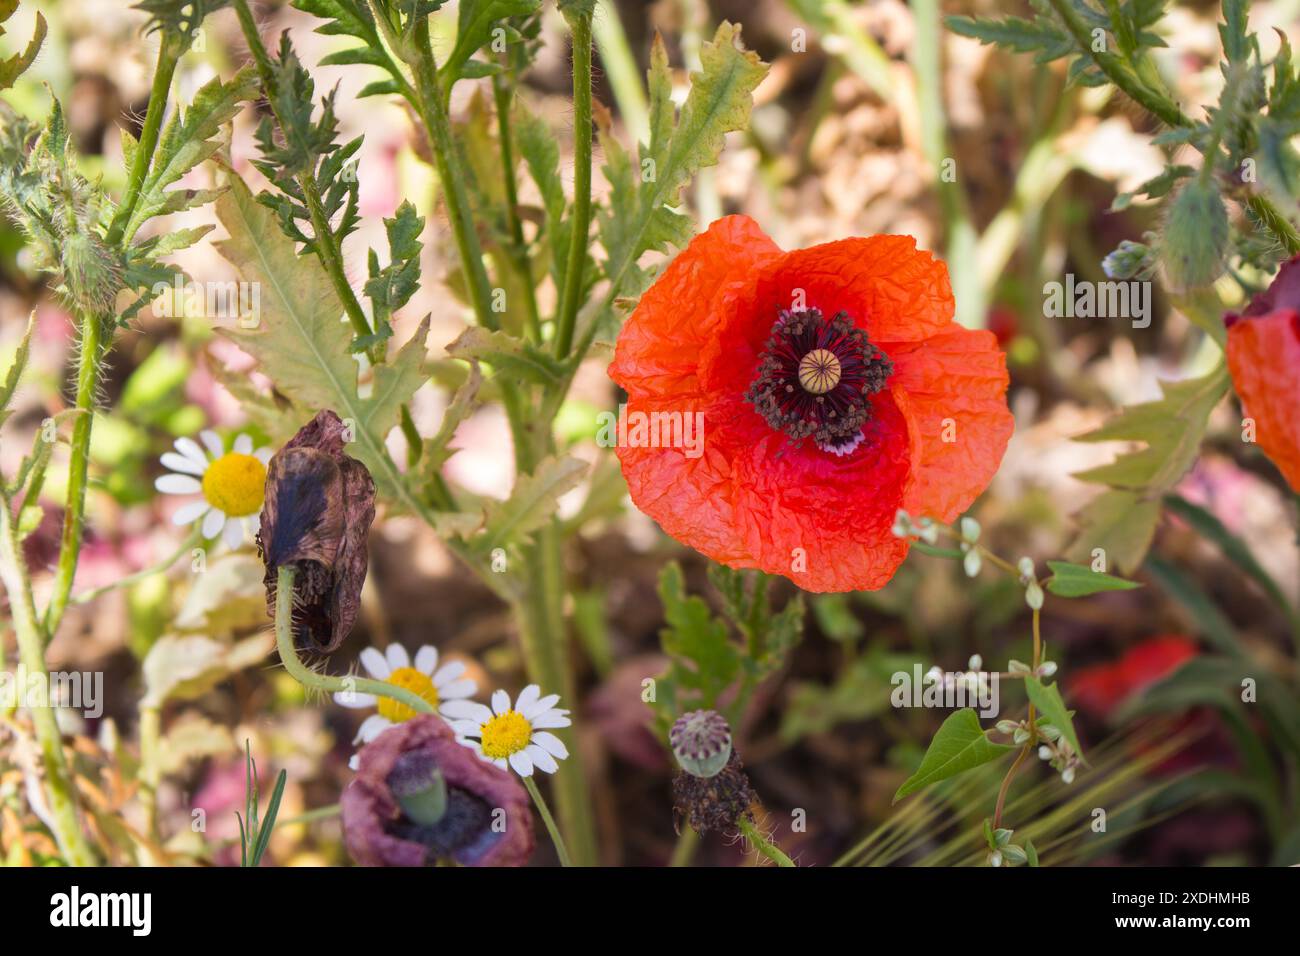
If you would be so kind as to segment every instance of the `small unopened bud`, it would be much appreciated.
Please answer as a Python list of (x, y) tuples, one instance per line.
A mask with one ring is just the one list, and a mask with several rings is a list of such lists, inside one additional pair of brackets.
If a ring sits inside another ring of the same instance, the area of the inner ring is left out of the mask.
[(1102, 262), (1102, 267), (1107, 277), (1113, 280), (1126, 280), (1151, 271), (1153, 252), (1149, 246), (1128, 240), (1122, 240), (1118, 247), (1105, 257)]
[(1041, 745), (1037, 752), (1040, 759), (1044, 761), (1048, 761), (1052, 759), (1053, 755), (1051, 748), (1046, 745)]
[(1161, 257), (1170, 286), (1178, 291), (1207, 286), (1222, 274), (1229, 240), (1229, 225), (1226, 207), (1214, 183), (1191, 179), (1169, 203), (1161, 249)]

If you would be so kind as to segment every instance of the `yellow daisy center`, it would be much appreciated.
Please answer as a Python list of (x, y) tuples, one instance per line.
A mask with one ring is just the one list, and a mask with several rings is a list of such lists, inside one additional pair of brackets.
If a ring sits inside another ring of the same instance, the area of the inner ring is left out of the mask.
[(530, 722), (514, 709), (493, 717), (481, 727), (482, 754), (491, 759), (502, 759), (524, 749), (529, 743), (532, 729)]
[(266, 467), (255, 456), (234, 452), (230, 452), (212, 462), (202, 477), (202, 492), (204, 497), (212, 506), (230, 517), (243, 517), (259, 512), (263, 505)]
[[(439, 696), (430, 676), (412, 667), (402, 667), (392, 671), (385, 681), (392, 685), (410, 691), (426, 701), (436, 709), (439, 704)], [(377, 705), (379, 714), (394, 723), (404, 722), (416, 716), (417, 712), (410, 706), (390, 698), (380, 697)]]

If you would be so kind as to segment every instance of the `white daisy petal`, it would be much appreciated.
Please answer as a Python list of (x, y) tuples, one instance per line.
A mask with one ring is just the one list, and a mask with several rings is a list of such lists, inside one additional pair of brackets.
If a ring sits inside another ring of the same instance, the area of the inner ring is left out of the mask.
[(449, 700), (441, 705), (440, 710), (445, 716), (456, 720), (466, 720), (474, 722), (478, 727), (491, 720), (493, 715), (490, 709), (485, 705), (476, 701), (463, 700)]
[(193, 440), (187, 437), (177, 438), (173, 445), (180, 454), (205, 468), (209, 460), (201, 447)]
[(533, 766), (532, 761), (525, 751), (518, 751), (509, 755), (508, 760), (510, 767), (514, 769), (521, 777), (530, 777), (533, 772)]
[(205, 515), (202, 526), (202, 533), (204, 538), (209, 539), (213, 539), (221, 532), (225, 525), (226, 517), (224, 513), (214, 508)]
[(361, 693), (354, 691), (340, 691), (333, 694), (334, 702), (341, 706), (353, 709), (361, 709), (375, 706), (377, 702), (375, 695)]
[(551, 694), (536, 701), (529, 706), (526, 710), (521, 707), (520, 711), (526, 719), (530, 720), (534, 717), (554, 708), (555, 704), (558, 703), (560, 698), (558, 694)]
[(360, 663), (373, 678), (380, 680), (385, 680), (391, 675), (391, 669), (385, 656), (379, 651), (373, 648), (365, 648), (360, 655)]
[(157, 491), (166, 494), (187, 495), (201, 492), (202, 486), (199, 480), (194, 476), (179, 474), (166, 474), (157, 478), (154, 483)]
[(166, 452), (161, 455), (160, 461), (163, 466), (173, 472), (197, 476), (202, 476), (206, 470), (206, 462), (199, 462), (176, 452)]
[(515, 709), (526, 717), (528, 711), (538, 700), (540, 696), (540, 687), (536, 684), (530, 684), (521, 691), (516, 700)]
[(410, 656), (405, 647), (399, 644), (391, 644), (386, 649), (385, 654), (389, 664), (392, 669), (407, 668), (411, 666)]
[(216, 432), (210, 429), (201, 430), (199, 437), (205, 447), (214, 459), (222, 457), (225, 453), (224, 444)]
[(545, 731), (535, 732), (531, 735), (531, 742), (556, 758), (565, 759), (569, 756), (567, 749), (562, 741), (555, 735)]
[(186, 525), (195, 521), (207, 512), (210, 506), (205, 500), (200, 499), (182, 505), (173, 515), (173, 523), (180, 525)]
[(499, 758), (490, 762), (494, 763), (499, 769), (508, 770), (508, 764), (506, 758)]
[(441, 699), (449, 701), (461, 698), (472, 697), (477, 691), (477, 683), (471, 679), (462, 679), (439, 685), (435, 680), (435, 686)]
[(353, 754), (348, 763), (349, 769), (355, 772), (359, 770), (359, 754)]
[(242, 545), (244, 536), (243, 531), (243, 523), (237, 519), (229, 519), (225, 525), (222, 536), (223, 541), (228, 549), (236, 549)]
[(534, 729), (557, 728), (562, 728), (571, 726), (571, 722), (570, 718), (561, 714), (557, 711), (548, 711), (529, 720), (530, 724)]
[(526, 748), (524, 752), (536, 767), (544, 772), (554, 774), (558, 769), (558, 764), (552, 756), (540, 747), (535, 745), (531, 745)]
[(511, 709), (511, 702), (508, 694), (505, 690), (498, 689), (492, 693), (491, 700), (492, 708), (496, 715), (500, 715), (505, 713)]
[(355, 743), (372, 741), (394, 724), (382, 715), (375, 714), (367, 718), (360, 726), (353, 742)]
[(253, 448), (253, 444), (251, 436), (244, 434), (239, 434), (236, 438), (233, 444), (233, 451), (243, 455), (251, 455)]
[(250, 538), (258, 534), (260, 530), (260, 513), (255, 513), (244, 518), (244, 524)]
[[(430, 645), (424, 645), (419, 648), (414, 659), (415, 669), (427, 675), (434, 675), (437, 667), (439, 657), (437, 648)], [(435, 678), (434, 682), (436, 687), (438, 682)]]
[(466, 664), (462, 661), (449, 661), (436, 671), (433, 675), (433, 681), (437, 687), (454, 680), (467, 670)]
[(273, 450), (270, 448), (259, 448), (252, 455), (264, 465), (268, 464), (273, 454)]

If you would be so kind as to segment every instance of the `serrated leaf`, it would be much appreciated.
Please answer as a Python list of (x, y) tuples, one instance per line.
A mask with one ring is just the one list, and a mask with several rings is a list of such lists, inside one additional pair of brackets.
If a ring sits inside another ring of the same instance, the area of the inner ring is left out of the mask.
[(385, 449), (385, 437), (398, 422), (400, 408), (426, 380), (423, 364), (427, 319), (390, 363), (374, 367), (370, 391), (363, 398), (358, 389), (359, 366), (348, 350), (352, 339), (350, 327), (342, 321), (343, 310), (327, 276), (315, 257), (297, 257), (292, 241), (280, 234), (269, 211), (257, 202), (241, 180), (232, 177), (229, 191), (218, 201), (218, 216), (230, 235), (217, 248), (236, 268), (244, 281), (261, 283), (261, 321), (256, 329), (223, 329), (223, 333), (254, 357), (279, 391), (307, 409), (332, 409), (350, 425), (354, 437), (347, 451), (367, 466), (381, 495), (417, 515), (425, 510)]
[(1048, 567), (1054, 573), (1046, 583), (1047, 589), (1054, 594), (1066, 598), (1082, 597), (1106, 591), (1129, 590), (1141, 587), (1138, 583), (1105, 573), (1093, 571), (1090, 567), (1059, 561), (1047, 561)]
[(12, 400), (20, 380), (26, 368), (30, 353), (30, 346), (35, 326), (36, 313), (34, 309), (29, 315), (26, 327), (10, 365), (0, 386), (0, 425), (1, 427), (12, 413), (8, 406)]
[(519, 476), (509, 499), (503, 502), (493, 502), (485, 508), (485, 534), (483, 548), (490, 549), (515, 540), (544, 526), (555, 516), (559, 497), (577, 486), (588, 467), (586, 463), (572, 457), (551, 457), (540, 462), (531, 474)]
[(1035, 52), (1058, 49), (1069, 39), (1064, 31), (1051, 22), (1043, 18), (1032, 20), (1011, 16), (996, 20), (982, 17), (950, 16), (945, 21), (950, 30), (957, 34), (975, 39), (986, 45), (998, 45), (1019, 53)]
[(919, 767), (900, 787), (892, 799), (894, 803), (906, 796), (940, 781), (950, 778), (995, 760), (1014, 748), (989, 741), (974, 710), (969, 707), (956, 711), (947, 718), (932, 739)]
[(505, 18), (530, 15), (540, 7), (540, 0), (460, 0), (458, 11), (458, 20), (456, 41), (453, 49), (439, 69), (442, 89), (447, 92), (458, 79), (470, 76), (467, 67), (471, 57), (491, 40), (494, 27)]
[(456, 390), (445, 412), (438, 431), (433, 437), (424, 441), (420, 458), (421, 472), (427, 483), (434, 479), (453, 452), (448, 446), (458, 426), (477, 408), (479, 391), (483, 383), (483, 377), (477, 363), (472, 361), (467, 379)]
[(563, 376), (563, 366), (549, 354), (525, 341), (500, 331), (492, 331), (472, 325), (447, 347), (448, 354), (456, 358), (486, 362), (501, 372), (541, 384), (554, 384)]
[(1121, 456), (1110, 464), (1075, 474), (1077, 478), (1118, 488), (1143, 492), (1147, 498), (1157, 497), (1174, 486), (1193, 463), (1198, 452), (1210, 413), (1227, 392), (1230, 383), (1225, 365), (1201, 378), (1161, 383), (1163, 399), (1128, 407), (1104, 426), (1075, 439), (1088, 442), (1115, 441), (1138, 441), (1146, 443), (1147, 448)]
[(737, 49), (738, 28), (724, 21), (718, 28), (713, 41), (703, 44), (700, 54), (701, 70), (692, 74), (690, 91), (675, 122), (670, 98), (671, 77), (662, 40), (656, 37), (648, 73), (651, 113), (651, 142), (640, 153), (641, 163), (634, 176), (627, 154), (605, 135), (606, 173), (612, 189), (608, 208), (598, 216), (601, 240), (606, 252), (605, 273), (611, 282), (606, 304), (625, 294), (640, 274), (636, 263), (648, 249), (665, 250), (669, 245), (681, 246), (690, 235), (689, 220), (667, 207), (679, 205), (681, 191), (700, 168), (715, 165), (727, 132), (744, 129), (748, 125), (753, 91), (768, 71), (755, 52)]
[(1061, 696), (1057, 684), (1044, 685), (1037, 677), (1025, 677), (1026, 690), (1030, 700), (1048, 723), (1060, 730), (1064, 738), (1082, 760), (1082, 751), (1072, 721), (1072, 717)]
[(219, 146), (218, 136), (222, 128), (241, 109), (244, 102), (258, 96), (259, 86), (255, 73), (246, 67), (225, 84), (217, 77), (199, 89), (188, 109), (177, 113), (164, 129), (148, 173), (141, 188), (139, 199), (125, 228), (124, 235), (128, 242), (146, 221), (154, 216), (175, 212), (212, 198), (210, 193), (181, 192), (169, 193), (168, 188), (213, 154)]
[(1151, 545), (1161, 512), (1159, 499), (1144, 499), (1136, 492), (1113, 489), (1100, 494), (1074, 517), (1080, 529), (1068, 552), (1068, 556), (1075, 561), (1091, 561), (1094, 551), (1101, 549), (1107, 562), (1126, 574), (1134, 573), (1141, 565)]
[[(662, 648), (674, 660), (670, 672), (658, 683), (666, 685), (656, 699), (657, 709), (686, 707), (687, 702), (676, 698), (677, 690), (684, 688), (694, 692), (688, 703), (691, 707), (714, 708), (720, 693), (732, 684), (739, 675), (741, 664), (740, 654), (730, 638), (726, 624), (714, 617), (707, 604), (700, 597), (686, 595), (681, 567), (673, 561), (660, 571), (658, 590), (664, 607), (666, 627), (660, 633)], [(670, 721), (680, 714), (671, 713), (666, 715)]]
[[(20, 76), (28, 69), (39, 53), (47, 32), (47, 24), (43, 15), (38, 12), (36, 17), (34, 34), (24, 50), (0, 62), (0, 91), (11, 88)], [(7, 20), (14, 9), (10, 9), (2, 19)], [(0, 28), (0, 34), (4, 29)]]

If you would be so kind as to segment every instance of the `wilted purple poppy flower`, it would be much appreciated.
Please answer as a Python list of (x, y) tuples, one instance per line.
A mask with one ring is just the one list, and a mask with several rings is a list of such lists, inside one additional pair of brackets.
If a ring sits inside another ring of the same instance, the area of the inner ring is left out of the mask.
[(444, 857), (466, 866), (523, 866), (536, 845), (528, 794), (512, 774), (480, 759), (473, 751), (457, 742), (451, 728), (438, 716), (422, 715), (391, 727), (360, 751), (358, 774), (341, 795), (341, 807), (345, 844), (356, 863), (369, 866), (427, 866)]
[(356, 619), (368, 565), (367, 534), (375, 513), (375, 486), (366, 466), (344, 453), (346, 427), (333, 411), (321, 411), (272, 457), (268, 465), (265, 494), (258, 541), (265, 564), (268, 613), (274, 614), (277, 570), (290, 564), (296, 568), (293, 622), (296, 644), (305, 649), (323, 653), (334, 651), (348, 635)]

